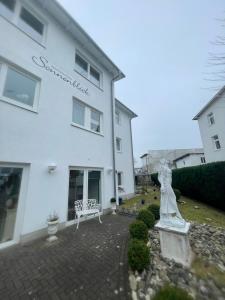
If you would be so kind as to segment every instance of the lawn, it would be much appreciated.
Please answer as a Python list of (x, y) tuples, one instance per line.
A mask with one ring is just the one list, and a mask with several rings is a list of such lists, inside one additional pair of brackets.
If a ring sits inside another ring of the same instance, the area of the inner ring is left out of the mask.
[[(184, 218), (188, 221), (195, 221), (199, 223), (204, 223), (219, 227), (225, 228), (225, 212), (223, 212), (214, 208), (197, 201), (181, 196), (180, 200), (184, 202), (183, 204), (178, 204), (180, 212)], [(133, 208), (131, 207), (144, 208), (151, 204), (156, 204), (160, 205), (160, 192), (158, 188), (148, 188), (148, 193), (139, 195), (131, 199), (127, 200), (125, 204), (123, 204), (123, 208)], [(141, 199), (145, 199), (145, 205), (140, 205)]]

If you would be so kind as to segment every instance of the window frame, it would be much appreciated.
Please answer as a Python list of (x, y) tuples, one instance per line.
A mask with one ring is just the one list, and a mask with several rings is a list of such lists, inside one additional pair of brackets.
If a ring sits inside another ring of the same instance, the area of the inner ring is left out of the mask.
[(3, 5), (5, 4), (2, 4), (3, 6), (6, 10), (7, 11), (9, 12), (9, 15), (5, 15), (0, 13), (1, 16), (10, 21), (12, 21), (15, 16), (17, 4), (17, 0), (14, 0), (14, 4), (15, 2), (14, 6), (13, 10), (12, 10), (6, 6)]
[[(28, 71), (21, 68), (22, 67), (14, 66), (14, 65), (0, 60), (0, 101), (5, 102), (12, 105), (37, 113), (38, 111), (39, 97), (40, 93), (40, 89), (41, 79), (36, 76)], [(14, 99), (9, 98), (3, 95), (5, 86), (6, 84), (8, 70), (9, 68), (14, 70), (22, 75), (31, 79), (32, 80), (36, 81), (33, 104), (32, 106), (25, 104)]]
[[(221, 150), (222, 147), (220, 141), (218, 134), (215, 134), (215, 135), (211, 137), (213, 143), (214, 151), (218, 151)], [(221, 147), (217, 148), (216, 143), (218, 141), (220, 146)], [(215, 138), (216, 137), (218, 138)]]
[[(213, 112), (209, 112), (211, 113), (207, 114), (207, 117), (209, 126), (213, 126), (215, 124), (215, 120), (214, 113)], [(213, 122), (210, 121), (213, 120)]]
[[(120, 137), (116, 137), (116, 151), (119, 153), (123, 152), (122, 151), (122, 139)], [(118, 151), (117, 144), (117, 140), (119, 140), (120, 149)]]
[[(90, 106), (76, 97), (73, 97), (72, 100), (72, 118), (71, 125), (85, 130), (102, 136), (104, 135), (103, 130), (103, 112), (91, 106)], [(80, 125), (80, 124), (74, 122), (73, 117), (74, 105), (75, 101), (79, 102), (83, 105), (85, 106), (84, 114), (84, 125)], [(92, 110), (97, 112), (100, 113), (100, 131), (98, 132), (94, 130), (91, 129), (91, 112)]]
[[(102, 90), (103, 76), (102, 70), (101, 72), (98, 67), (87, 59), (84, 55), (80, 53), (80, 51), (76, 49), (75, 53), (75, 57), (74, 70), (80, 75), (89, 81), (96, 87)], [(76, 57), (77, 55), (83, 60), (87, 63), (88, 68), (87, 69), (87, 75), (81, 73), (77, 67), (76, 61)], [(91, 68), (99, 74), (99, 85), (94, 82), (91, 78), (90, 71)]]
[(206, 163), (205, 157), (203, 156), (201, 156), (200, 159), (202, 164)]

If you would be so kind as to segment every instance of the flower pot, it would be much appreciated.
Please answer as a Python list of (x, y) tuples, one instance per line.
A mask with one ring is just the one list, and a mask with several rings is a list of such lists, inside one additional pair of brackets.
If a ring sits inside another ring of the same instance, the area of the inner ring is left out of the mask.
[(48, 234), (49, 236), (47, 240), (50, 242), (54, 241), (58, 239), (56, 235), (56, 234), (58, 230), (58, 225), (59, 221), (58, 219), (53, 221), (48, 221)]
[(116, 203), (113, 203), (112, 206), (112, 212), (113, 210), (112, 214), (115, 215), (116, 215)]

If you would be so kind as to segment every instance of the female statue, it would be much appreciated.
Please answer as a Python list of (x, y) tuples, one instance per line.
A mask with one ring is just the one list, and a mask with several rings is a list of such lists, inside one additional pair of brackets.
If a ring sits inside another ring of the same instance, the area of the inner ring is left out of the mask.
[(160, 223), (163, 225), (175, 227), (185, 227), (186, 223), (184, 219), (182, 217), (179, 211), (177, 206), (176, 197), (173, 190), (171, 186), (172, 182), (172, 172), (168, 165), (168, 161), (166, 159), (162, 159), (160, 162), (161, 166), (158, 175), (158, 179), (161, 185), (161, 189), (160, 210)]

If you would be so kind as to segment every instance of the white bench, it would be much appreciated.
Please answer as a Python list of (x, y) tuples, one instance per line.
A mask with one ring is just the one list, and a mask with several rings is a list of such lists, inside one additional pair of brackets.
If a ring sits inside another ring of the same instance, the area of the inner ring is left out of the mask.
[(78, 219), (77, 226), (77, 230), (79, 226), (80, 217), (82, 216), (89, 215), (93, 215), (98, 214), (100, 224), (102, 222), (100, 218), (100, 205), (98, 204), (97, 203), (96, 199), (88, 199), (86, 203), (86, 207), (83, 207), (83, 200), (76, 200), (74, 204), (75, 206), (75, 217), (76, 215)]

